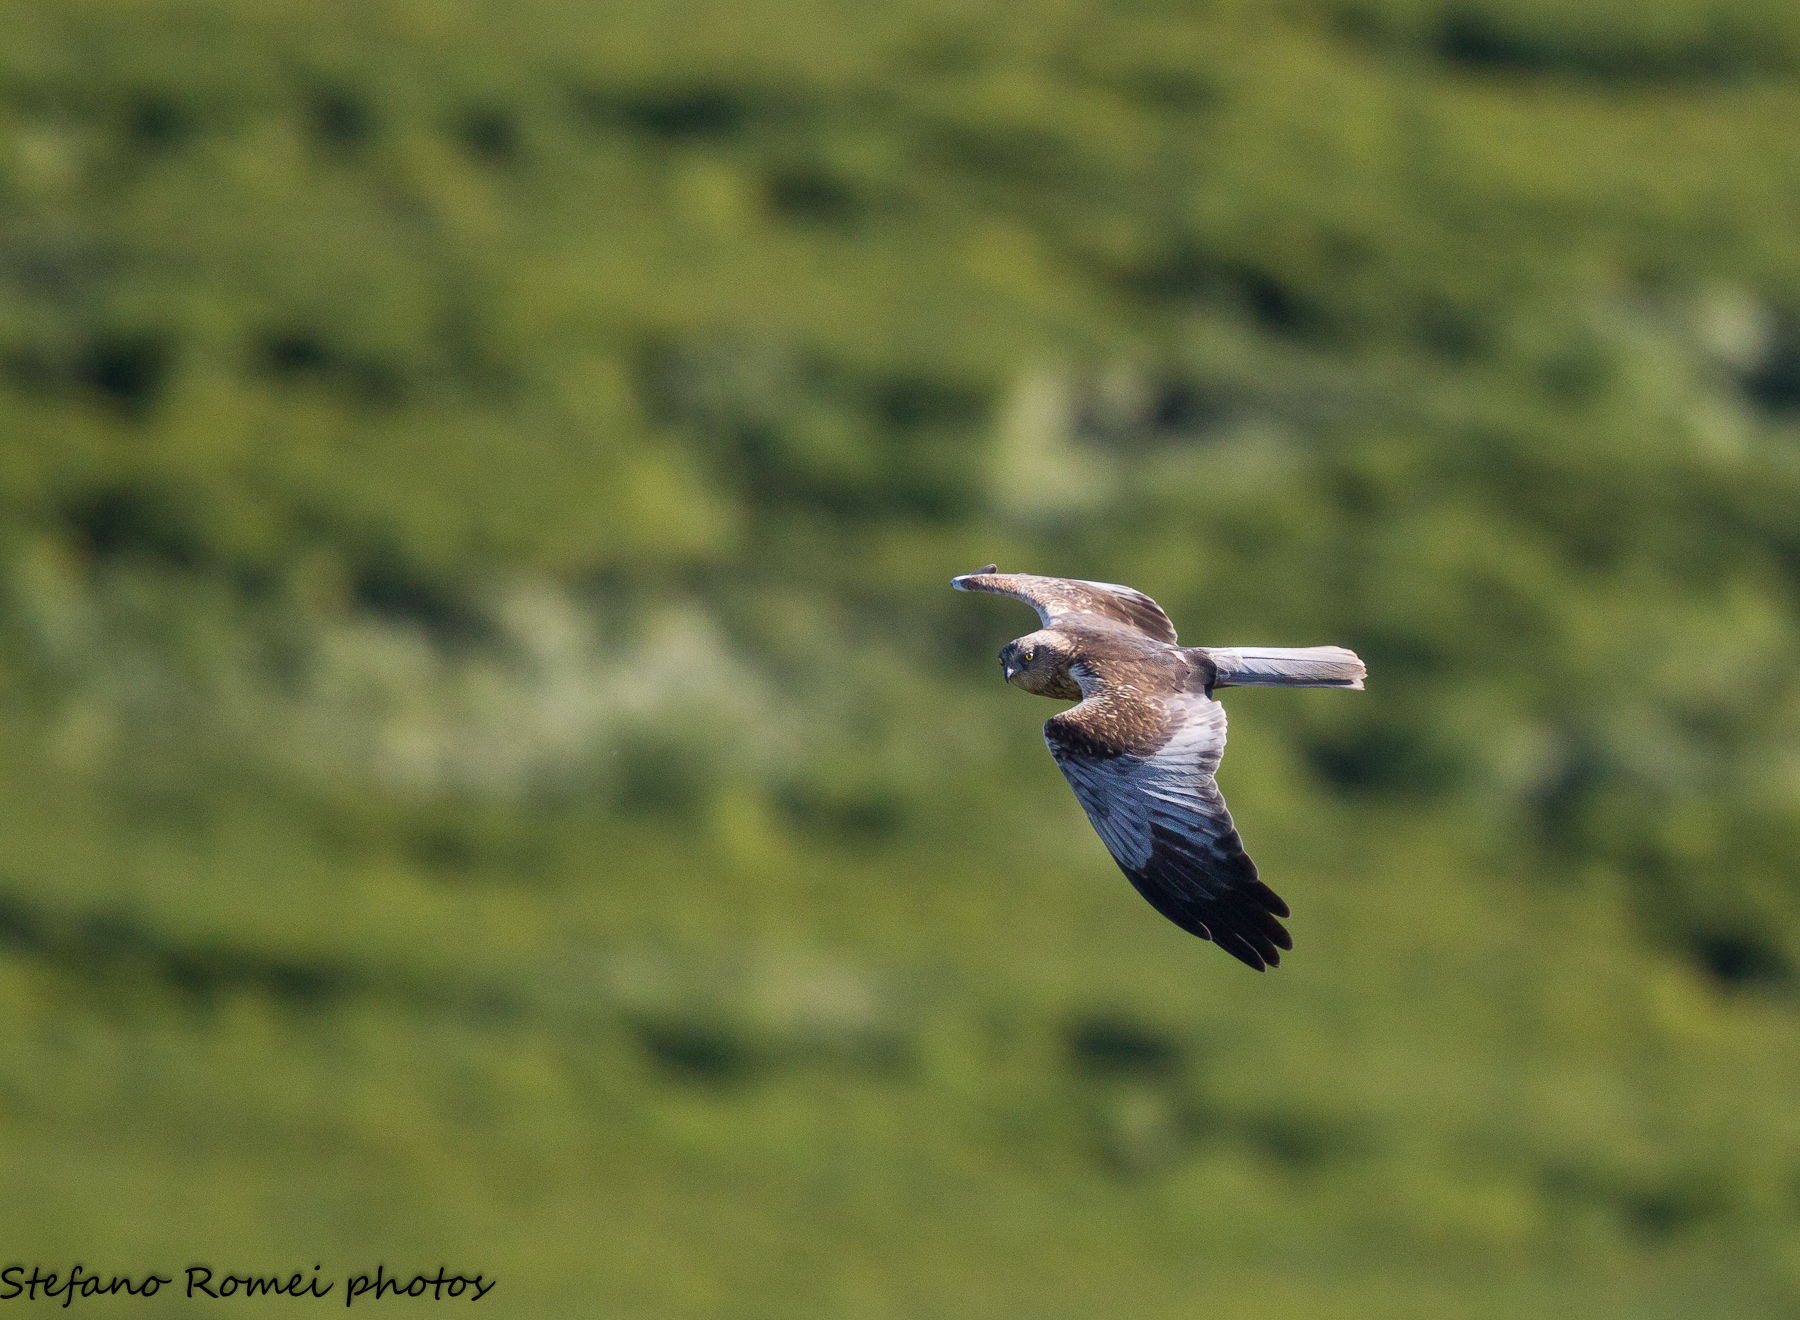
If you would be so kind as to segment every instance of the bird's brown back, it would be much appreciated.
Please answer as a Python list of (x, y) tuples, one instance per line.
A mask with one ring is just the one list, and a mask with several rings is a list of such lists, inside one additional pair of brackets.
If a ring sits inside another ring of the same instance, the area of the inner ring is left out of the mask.
[(1070, 668), (1086, 696), (1078, 706), (1053, 718), (1045, 728), (1062, 742), (1090, 756), (1152, 755), (1166, 743), (1171, 728), (1167, 699), (1186, 693), (1207, 692), (1215, 670), (1202, 651), (1169, 645), (1105, 621), (1071, 620), (1054, 630), (1068, 641), (1073, 657)]

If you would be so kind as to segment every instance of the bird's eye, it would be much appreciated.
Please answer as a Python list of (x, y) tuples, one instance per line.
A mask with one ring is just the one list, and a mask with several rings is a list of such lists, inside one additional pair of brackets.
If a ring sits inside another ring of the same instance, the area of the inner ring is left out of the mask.
[(1022, 659), (1027, 663), (1031, 663), (1033, 659), (1033, 651), (1029, 649), (1023, 652)]

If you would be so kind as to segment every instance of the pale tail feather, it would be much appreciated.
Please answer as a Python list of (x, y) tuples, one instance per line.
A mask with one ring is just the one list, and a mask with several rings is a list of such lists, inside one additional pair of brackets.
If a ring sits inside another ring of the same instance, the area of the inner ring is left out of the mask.
[(1306, 648), (1271, 648), (1265, 647), (1205, 648), (1218, 670), (1215, 686), (1245, 686), (1254, 685), (1324, 687), (1362, 689), (1366, 672), (1364, 663), (1351, 651), (1335, 645)]

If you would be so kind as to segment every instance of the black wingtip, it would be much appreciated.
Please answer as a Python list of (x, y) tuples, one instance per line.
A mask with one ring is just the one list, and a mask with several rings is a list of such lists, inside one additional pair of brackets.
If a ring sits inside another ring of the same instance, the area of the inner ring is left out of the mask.
[(1261, 952), (1247, 940), (1235, 933), (1225, 935), (1216, 933), (1214, 942), (1222, 950), (1259, 973), (1264, 972), (1267, 965), (1278, 965), (1279, 958), (1271, 951)]

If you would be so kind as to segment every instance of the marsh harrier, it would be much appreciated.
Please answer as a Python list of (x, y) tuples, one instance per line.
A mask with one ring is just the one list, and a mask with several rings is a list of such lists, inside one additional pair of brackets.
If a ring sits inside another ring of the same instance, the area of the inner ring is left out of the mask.
[(999, 653), (1005, 680), (1029, 692), (1079, 703), (1046, 721), (1045, 741), (1108, 850), (1139, 892), (1166, 918), (1258, 970), (1279, 964), (1279, 953), (1294, 946), (1279, 918), (1289, 917), (1288, 905), (1258, 878), (1215, 781), (1226, 739), (1226, 714), (1213, 693), (1220, 687), (1245, 685), (1362, 688), (1366, 669), (1355, 653), (1343, 648), (1181, 647), (1171, 621), (1152, 599), (1128, 586), (999, 572), (994, 565), (952, 580), (955, 589), (1003, 594), (1033, 605), (1044, 627), (1010, 643)]

